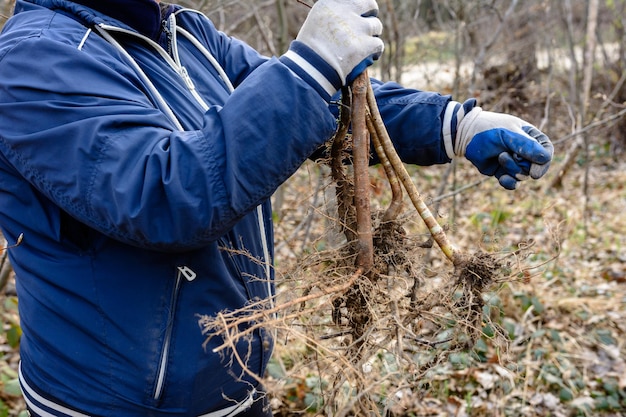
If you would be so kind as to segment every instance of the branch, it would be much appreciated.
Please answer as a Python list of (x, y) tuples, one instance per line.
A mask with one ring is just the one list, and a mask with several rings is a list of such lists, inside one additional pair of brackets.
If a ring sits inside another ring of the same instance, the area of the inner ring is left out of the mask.
[(361, 268), (367, 273), (373, 266), (373, 244), (370, 199), (369, 160), (369, 136), (366, 121), (367, 93), (369, 82), (367, 71), (356, 78), (352, 85), (352, 111), (351, 115), (352, 125), (354, 180), (354, 205), (356, 209), (358, 245), (356, 265)]
[(622, 109), (621, 111), (605, 118), (591, 123), (582, 128), (577, 130), (558, 139), (554, 141), (554, 145), (560, 144), (577, 137), (593, 129), (602, 125), (621, 118), (626, 115), (626, 109)]
[(367, 126), (369, 131), (377, 154), (382, 164), (388, 179), (392, 193), (392, 200), (383, 217), (383, 223), (394, 221), (398, 216), (402, 208), (402, 202), (403, 194), (399, 179), (385, 151), (381, 140), (376, 130), (371, 113), (368, 108), (367, 117)]
[(437, 243), (446, 257), (456, 265), (460, 259), (458, 252), (449, 241), (445, 232), (436, 220), (413, 183), (410, 176), (396, 151), (385, 127), (377, 105), (373, 90), (368, 78), (368, 87), (367, 98), (376, 134), (380, 139), (385, 153), (407, 193), (414, 206), (427, 226), (433, 238)]

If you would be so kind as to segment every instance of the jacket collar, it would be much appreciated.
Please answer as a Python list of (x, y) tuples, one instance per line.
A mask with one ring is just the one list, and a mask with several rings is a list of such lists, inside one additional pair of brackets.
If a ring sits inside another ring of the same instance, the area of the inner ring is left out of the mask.
[(152, 39), (158, 38), (161, 28), (161, 12), (159, 4), (153, 0), (71, 0), (75, 3), (83, 5), (124, 23), (144, 35)]

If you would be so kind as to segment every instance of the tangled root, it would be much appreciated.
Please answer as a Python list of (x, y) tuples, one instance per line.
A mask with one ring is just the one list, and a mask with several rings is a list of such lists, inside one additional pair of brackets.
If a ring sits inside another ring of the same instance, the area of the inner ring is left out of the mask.
[(490, 318), (485, 316), (483, 309), (485, 305), (484, 295), (492, 286), (495, 282), (499, 282), (502, 266), (493, 254), (480, 252), (472, 255), (465, 255), (456, 259), (455, 268), (448, 278), (442, 281), (439, 285), (422, 288), (413, 305), (413, 309), (404, 322), (408, 324), (414, 324), (415, 332), (421, 335), (423, 344), (434, 347), (445, 346), (445, 349), (438, 349), (438, 354), (445, 355), (453, 351), (471, 349), (482, 335), (484, 325), (490, 322)]
[[(503, 282), (501, 262), (492, 254), (480, 252), (475, 254), (458, 256), (453, 265), (446, 261), (433, 268), (432, 259), (425, 257), (431, 249), (422, 236), (410, 236), (397, 221), (378, 224), (374, 234), (374, 265), (370, 271), (356, 271), (353, 243), (349, 242), (338, 248), (316, 253), (303, 260), (286, 282), (275, 307), (253, 303), (238, 311), (220, 313), (217, 317), (203, 317), (200, 323), (207, 338), (219, 337), (224, 343), (215, 350), (245, 367), (246, 358), (237, 356), (234, 345), (260, 327), (280, 332), (286, 342), (306, 345), (301, 354), (308, 354), (320, 379), (328, 382), (323, 391), (324, 403), (339, 410), (352, 410), (353, 415), (363, 415), (362, 410), (376, 409), (377, 387), (384, 383), (391, 389), (397, 385), (415, 384), (416, 390), (430, 371), (446, 363), (452, 353), (472, 349), (482, 336), (485, 324), (491, 322), (485, 307), (485, 293), (492, 291), (493, 284)], [(364, 369), (383, 362), (398, 369), (397, 374), (381, 370), (380, 375), (364, 373)], [(312, 371), (306, 368), (301, 370), (295, 368), (289, 372), (307, 374)], [(346, 386), (354, 390), (346, 393)], [(494, 339), (494, 344), (503, 345)]]
[(470, 286), (471, 291), (479, 293), (491, 285), (494, 281), (501, 268), (500, 262), (491, 254), (479, 252), (470, 256), (464, 255), (457, 256), (455, 260), (455, 271), (457, 283), (461, 284), (466, 283)]

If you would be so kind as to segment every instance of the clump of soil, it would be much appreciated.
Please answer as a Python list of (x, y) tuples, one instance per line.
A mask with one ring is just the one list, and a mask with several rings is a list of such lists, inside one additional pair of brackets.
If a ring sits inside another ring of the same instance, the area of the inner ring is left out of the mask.
[(455, 267), (458, 283), (468, 283), (472, 292), (479, 293), (493, 283), (502, 265), (493, 255), (483, 252), (479, 252), (470, 256), (460, 256), (461, 259), (455, 262)]

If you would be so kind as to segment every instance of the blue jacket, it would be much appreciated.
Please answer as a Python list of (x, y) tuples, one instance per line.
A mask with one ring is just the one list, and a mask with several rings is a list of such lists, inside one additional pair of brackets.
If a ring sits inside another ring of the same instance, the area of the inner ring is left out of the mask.
[[(167, 9), (164, 30), (158, 5), (151, 0), (17, 0), (15, 15), (7, 22), (0, 37), (0, 227), (10, 242), (23, 233), (23, 243), (9, 252), (15, 270), (23, 332), (20, 375), (26, 399), (34, 406), (56, 415), (141, 416), (199, 416), (244, 399), (256, 382), (242, 374), (237, 363), (213, 353), (217, 338), (206, 345), (197, 317), (240, 307), (253, 300), (266, 299), (273, 290), (271, 264), (273, 258), (270, 195), (335, 132), (335, 118), (331, 106), (276, 58), (263, 57), (245, 44), (220, 33), (204, 15), (172, 6)], [(395, 84), (376, 83), (377, 99), (400, 154), (406, 162), (424, 165), (449, 162), (441, 141), (441, 115), (450, 97), (407, 89)], [(262, 375), (272, 350), (270, 336), (261, 331), (239, 345), (240, 354), (249, 355), (248, 367)]]

